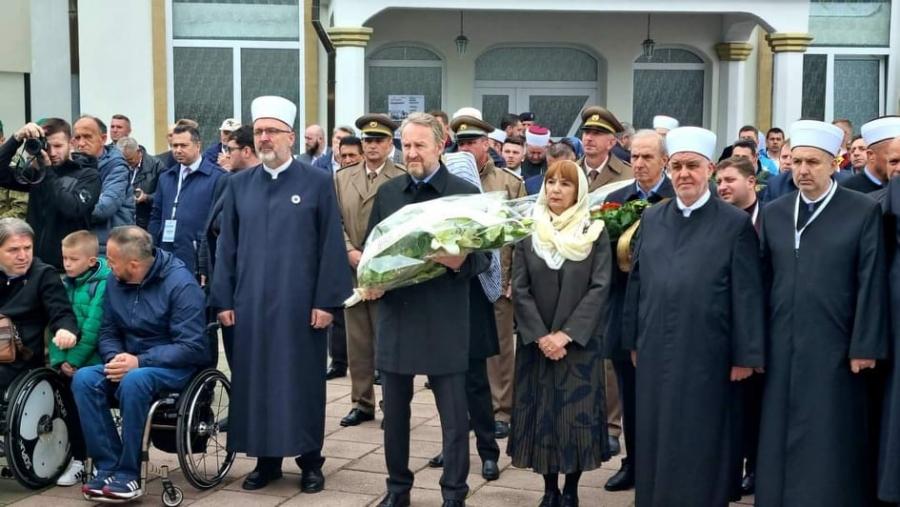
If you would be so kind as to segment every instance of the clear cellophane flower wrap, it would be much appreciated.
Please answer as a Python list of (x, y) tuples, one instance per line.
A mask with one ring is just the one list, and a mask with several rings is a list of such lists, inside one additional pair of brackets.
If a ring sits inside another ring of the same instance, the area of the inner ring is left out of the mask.
[(473, 252), (494, 250), (523, 239), (532, 233), (530, 213), (523, 212), (526, 207), (518, 200), (507, 200), (505, 191), (451, 196), (405, 206), (378, 224), (368, 237), (357, 270), (358, 289), (344, 303), (347, 308), (361, 301), (364, 290), (375, 289), (384, 291), (420, 283), (442, 275), (447, 270), (444, 266), (433, 261), (433, 257), (465, 255)]

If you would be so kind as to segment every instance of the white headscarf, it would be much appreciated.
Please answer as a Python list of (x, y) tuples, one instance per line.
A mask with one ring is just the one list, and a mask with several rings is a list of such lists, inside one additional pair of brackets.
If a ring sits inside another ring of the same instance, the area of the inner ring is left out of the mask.
[(579, 167), (577, 171), (578, 177), (578, 190), (576, 203), (560, 215), (556, 215), (548, 208), (545, 183), (541, 187), (532, 214), (534, 221), (534, 233), (532, 237), (533, 251), (544, 260), (550, 269), (558, 270), (566, 260), (577, 261), (585, 260), (591, 252), (593, 244), (603, 231), (604, 223), (599, 220), (591, 222), (589, 209), (588, 184), (584, 171)]

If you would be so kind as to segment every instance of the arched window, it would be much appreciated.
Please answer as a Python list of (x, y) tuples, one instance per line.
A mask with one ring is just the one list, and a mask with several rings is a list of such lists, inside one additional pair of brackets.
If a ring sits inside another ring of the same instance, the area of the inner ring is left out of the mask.
[(586, 105), (595, 104), (598, 92), (598, 83), (601, 70), (598, 59), (584, 50), (567, 47), (499, 47), (487, 51), (477, 58), (475, 68), (475, 86), (476, 106), (480, 106), (485, 120), (499, 127), (502, 116), (508, 113), (534, 112), (537, 123), (550, 129), (553, 138), (569, 135), (576, 131), (580, 123), (580, 112)]
[(443, 62), (440, 56), (432, 51), (423, 47), (407, 45), (395, 45), (378, 49), (368, 56), (368, 112), (390, 112), (389, 96), (422, 96), (424, 100), (424, 111), (442, 109)]
[(704, 122), (704, 98), (707, 66), (702, 59), (691, 51), (675, 48), (658, 48), (654, 53), (651, 61), (642, 56), (635, 61), (634, 69), (633, 118), (635, 128), (651, 128), (653, 115), (664, 114), (678, 119), (681, 125), (703, 126)]

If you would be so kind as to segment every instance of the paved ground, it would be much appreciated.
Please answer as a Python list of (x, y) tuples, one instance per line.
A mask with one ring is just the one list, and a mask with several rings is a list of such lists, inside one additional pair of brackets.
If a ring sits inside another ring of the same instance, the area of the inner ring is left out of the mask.
[[(251, 505), (270, 506), (347, 507), (376, 505), (385, 487), (386, 474), (383, 451), (383, 435), (379, 427), (380, 415), (373, 421), (354, 428), (341, 428), (338, 421), (351, 409), (349, 377), (329, 382), (324, 454), (327, 458), (324, 470), (326, 477), (326, 490), (315, 495), (300, 494), (299, 489), (299, 472), (291, 459), (284, 462), (285, 477), (259, 492), (243, 492), (240, 487), (242, 480), (254, 467), (254, 461), (242, 456), (238, 457), (227, 480), (217, 489), (202, 492), (191, 488), (177, 470), (173, 475), (175, 481), (185, 492), (184, 505), (221, 507)], [(410, 467), (415, 473), (415, 487), (412, 492), (412, 506), (440, 506), (441, 499), (438, 481), (441, 471), (427, 468), (427, 460), (440, 450), (441, 432), (432, 393), (424, 388), (424, 378), (418, 378), (412, 408), (410, 459)], [(467, 505), (479, 507), (517, 507), (538, 506), (543, 485), (541, 477), (531, 472), (510, 467), (509, 457), (503, 456), (500, 462), (502, 472), (499, 480), (487, 484), (480, 475), (480, 461), (475, 453), (474, 436), (470, 448), (473, 455), (468, 483), (471, 490)], [(92, 505), (82, 499), (79, 488), (52, 488), (39, 492), (25, 490), (12, 480), (2, 480), (0, 484), (0, 505), (69, 507)], [(602, 489), (603, 484), (618, 469), (619, 459), (615, 458), (602, 468), (585, 474), (581, 480), (580, 497), (582, 505), (610, 507), (633, 506), (633, 492), (609, 493)], [(148, 482), (148, 492), (139, 502), (146, 505), (160, 505), (161, 482), (157, 479)], [(153, 450), (153, 462), (177, 468), (177, 457)], [(505, 451), (505, 439), (500, 446)]]

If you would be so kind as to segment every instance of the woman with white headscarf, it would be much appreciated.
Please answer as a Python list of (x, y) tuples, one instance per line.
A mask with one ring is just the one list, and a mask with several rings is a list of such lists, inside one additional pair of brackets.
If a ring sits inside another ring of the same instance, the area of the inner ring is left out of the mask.
[[(560, 161), (552, 164), (547, 172), (534, 209), (535, 233), (517, 245), (513, 271), (513, 288), (519, 343), (516, 356), (515, 395), (508, 451), (515, 467), (530, 468), (545, 477), (545, 493), (539, 507), (578, 507), (577, 485), (582, 472), (597, 468), (609, 458), (604, 395), (604, 376), (601, 344), (612, 265), (608, 236), (601, 221), (591, 222), (589, 217), (588, 182), (583, 172), (573, 161)], [(564, 490), (559, 492), (558, 474), (566, 474)]]

